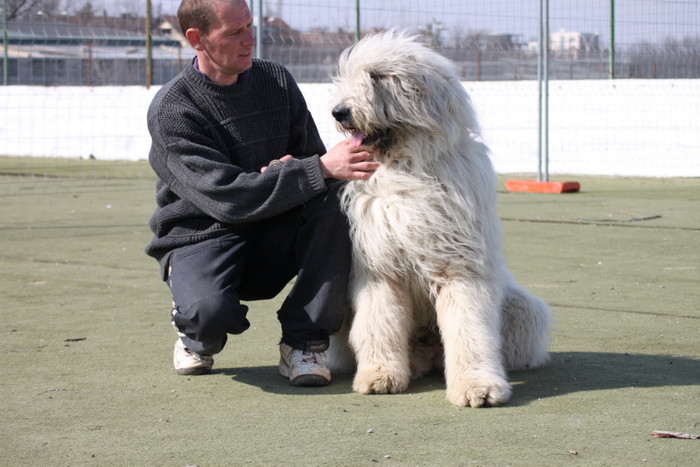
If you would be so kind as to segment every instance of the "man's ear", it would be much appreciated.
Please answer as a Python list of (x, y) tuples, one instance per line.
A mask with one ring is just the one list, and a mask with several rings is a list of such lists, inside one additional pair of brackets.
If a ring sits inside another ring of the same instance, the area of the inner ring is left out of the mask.
[(196, 50), (203, 50), (202, 41), (202, 34), (200, 30), (196, 28), (190, 28), (184, 33), (190, 45)]

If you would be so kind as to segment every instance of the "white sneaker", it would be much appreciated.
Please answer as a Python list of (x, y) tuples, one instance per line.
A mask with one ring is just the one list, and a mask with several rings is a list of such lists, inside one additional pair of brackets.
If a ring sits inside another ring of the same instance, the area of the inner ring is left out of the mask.
[(283, 343), (280, 346), (280, 356), (279, 371), (282, 376), (289, 378), (290, 384), (297, 386), (304, 386), (308, 387), (321, 386), (325, 386), (329, 384), (331, 380), (331, 373), (326, 364), (325, 352), (307, 352), (299, 349), (295, 349)]
[(174, 348), (173, 360), (175, 369), (179, 375), (196, 375), (207, 374), (211, 372), (213, 366), (214, 360), (212, 356), (208, 355), (199, 354), (188, 349), (184, 345), (181, 339), (177, 339)]

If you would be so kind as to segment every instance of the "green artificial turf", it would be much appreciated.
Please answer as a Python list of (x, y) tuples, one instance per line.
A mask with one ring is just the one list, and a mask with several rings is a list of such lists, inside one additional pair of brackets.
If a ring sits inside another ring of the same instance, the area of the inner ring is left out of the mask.
[(73, 162), (2, 159), (0, 163), (0, 302), (2, 369), (0, 408), (5, 415), (0, 423), (0, 465), (403, 465), (694, 465), (700, 457), (700, 441), (651, 438), (652, 430), (700, 433), (700, 180), (569, 177), (582, 183), (581, 193), (553, 195), (499, 192), (499, 200), (508, 262), (517, 280), (552, 305), (557, 321), (551, 345), (552, 361), (546, 368), (509, 375), (514, 386), (513, 399), (503, 407), (483, 409), (454, 408), (445, 401), (442, 375), (432, 375), (412, 383), (407, 394), (365, 397), (352, 392), (350, 375), (337, 375), (326, 388), (294, 388), (277, 374), (279, 328), (275, 314), (281, 299), (250, 303), (251, 329), (230, 339), (226, 349), (217, 356), (213, 375), (188, 378), (174, 374), (171, 359), (175, 336), (169, 323), (169, 292), (158, 277), (157, 264), (142, 252), (151, 235), (146, 225), (154, 206), (154, 181), (143, 162), (112, 164), (82, 161), (70, 170), (62, 166)]

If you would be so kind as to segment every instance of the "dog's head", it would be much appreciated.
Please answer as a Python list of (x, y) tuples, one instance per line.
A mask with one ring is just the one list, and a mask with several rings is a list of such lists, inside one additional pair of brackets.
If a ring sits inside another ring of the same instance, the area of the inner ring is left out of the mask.
[[(338, 74), (334, 81), (337, 87), (337, 91), (332, 113), (340, 130), (351, 134), (355, 145), (363, 144), (385, 150), (414, 137), (423, 138), (442, 138), (463, 132), (479, 133), (468, 96), (460, 82), (453, 63), (413, 37), (391, 30), (384, 33), (368, 36), (343, 52), (340, 57)], [(454, 124), (461, 128), (448, 128)]]

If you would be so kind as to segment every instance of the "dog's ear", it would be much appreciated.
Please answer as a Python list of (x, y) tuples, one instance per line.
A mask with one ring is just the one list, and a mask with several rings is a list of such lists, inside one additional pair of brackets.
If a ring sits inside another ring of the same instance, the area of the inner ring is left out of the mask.
[(421, 91), (416, 95), (423, 97), (417, 100), (425, 120), (425, 126), (434, 131), (445, 132), (449, 126), (458, 124), (476, 135), (480, 134), (480, 129), (474, 113), (470, 98), (456, 74), (451, 70), (449, 62), (444, 62), (445, 66), (441, 68), (423, 68), (421, 73), (416, 76), (416, 88)]

